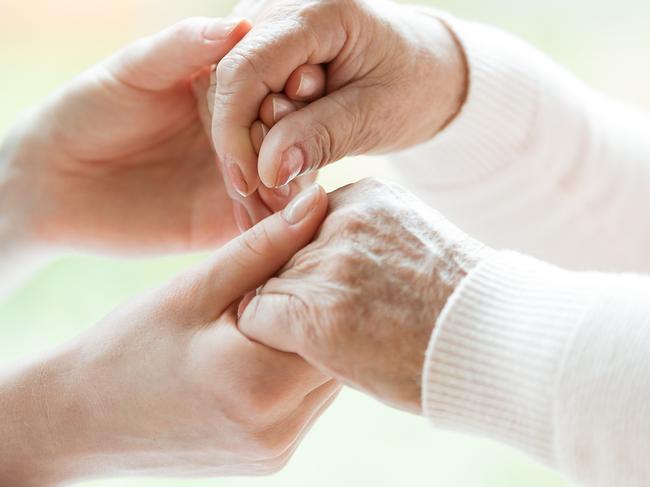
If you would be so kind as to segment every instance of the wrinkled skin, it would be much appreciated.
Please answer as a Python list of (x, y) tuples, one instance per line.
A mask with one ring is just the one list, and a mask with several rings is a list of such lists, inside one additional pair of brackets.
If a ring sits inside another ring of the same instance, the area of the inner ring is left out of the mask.
[[(302, 65), (294, 71), (284, 87), (284, 93), (273, 93), (268, 95), (260, 107), (258, 118), (250, 127), (250, 138), (255, 154), (259, 154), (264, 139), (272, 127), (287, 115), (305, 106), (307, 102), (315, 100), (323, 94), (325, 83), (325, 72), (321, 65)], [(245, 231), (267, 213), (262, 205), (273, 211), (279, 211), (297, 194), (316, 180), (317, 173), (306, 174), (279, 188), (269, 188), (259, 186), (253, 195), (244, 196), (233, 182), (241, 180), (229, 177), (229, 168), (221, 163), (221, 170), (224, 175), (228, 193), (233, 199), (235, 218), (240, 231)], [(209, 79), (199, 78), (200, 83), (196, 83), (196, 93), (201, 96), (200, 106), (205, 106), (207, 111), (202, 118), (206, 132), (210, 135), (214, 106), (214, 97), (217, 82), (214, 69)]]
[(296, 254), (279, 276), (266, 283), (246, 307), (239, 322), (239, 328), (251, 338), (275, 348), (300, 354), (310, 363), (347, 384), (371, 394), (389, 404), (413, 412), (421, 412), (421, 374), (426, 347), (440, 311), (462, 279), (488, 250), (452, 225), (436, 212), (396, 185), (369, 179), (341, 189), (330, 196), (330, 212), (315, 241)]
[(337, 383), (310, 366), (296, 355), (277, 351), (246, 338), (236, 327), (237, 305), (242, 296), (258, 287), (277, 271), (312, 238), (327, 211), (327, 196), (318, 187), (307, 214), (298, 223), (290, 224), (278, 213), (220, 249), (213, 257), (152, 292), (119, 309), (69, 343), (30, 362), (0, 371), (0, 408), (4, 420), (0, 425), (0, 484), (16, 486), (58, 485), (86, 478), (143, 475), (185, 476), (258, 475), (278, 471), (289, 459), (310, 426), (332, 401), (340, 388)]
[[(462, 50), (449, 30), (432, 12), (383, 0), (268, 0), (241, 2), (237, 12), (255, 12), (253, 30), (218, 64), (212, 135), (216, 151), (225, 163), (238, 165), (246, 182), (248, 191), (253, 192), (259, 185), (258, 175), (265, 187), (278, 187), (300, 174), (317, 169), (348, 155), (364, 153), (379, 153), (407, 147), (430, 139), (452, 119), (462, 106), (467, 86), (467, 69)], [(249, 129), (258, 117), (260, 107), (270, 93), (281, 91), (297, 67), (306, 63), (314, 65), (326, 63), (326, 95), (285, 117), (270, 130), (259, 151), (259, 160), (250, 140)]]

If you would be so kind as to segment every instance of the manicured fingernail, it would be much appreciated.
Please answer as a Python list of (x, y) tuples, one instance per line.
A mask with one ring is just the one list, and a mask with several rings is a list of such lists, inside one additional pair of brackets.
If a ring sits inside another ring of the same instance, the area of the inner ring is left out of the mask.
[(269, 130), (267, 126), (263, 123), (261, 121), (258, 125), (260, 134), (260, 139), (263, 140), (266, 136), (267, 135)]
[(212, 117), (213, 115), (214, 107), (216, 91), (217, 86), (216, 75), (216, 63), (212, 69), (211, 68), (210, 74), (209, 85), (207, 91), (207, 103), (209, 112)]
[(206, 40), (215, 41), (219, 41), (227, 39), (233, 32), (243, 21), (245, 19), (239, 18), (234, 19), (216, 19), (204, 29), (203, 35)]
[(282, 118), (289, 113), (295, 111), (295, 107), (290, 101), (278, 96), (274, 96), (272, 100), (273, 120), (275, 122), (279, 121)]
[(229, 179), (232, 186), (240, 195), (244, 197), (248, 196), (248, 186), (244, 178), (241, 170), (237, 164), (230, 160), (226, 165), (226, 167)]
[(259, 155), (260, 150), (264, 139), (268, 132), (268, 128), (262, 122), (258, 121), (254, 123), (251, 135), (251, 138), (255, 152)]
[(238, 313), (237, 311), (238, 318), (239, 320), (244, 313), (246, 308), (250, 303), (255, 296), (256, 296), (256, 292), (250, 292), (243, 298), (238, 307)]
[(292, 146), (284, 152), (276, 181), (275, 187), (283, 186), (287, 184), (297, 177), (302, 172), (305, 161), (304, 155), (302, 150), (296, 146)]
[(278, 187), (279, 188), (274, 188), (274, 192), (279, 196), (282, 198), (285, 198), (289, 196), (291, 192), (291, 188), (290, 184), (286, 184), (286, 185)]
[(299, 84), (296, 93), (298, 97), (309, 97), (314, 95), (318, 89), (318, 81), (316, 77), (309, 73), (301, 73)]
[(282, 214), (283, 218), (291, 225), (297, 224), (304, 219), (317, 204), (320, 194), (320, 187), (318, 184), (314, 184), (300, 193), (283, 211)]
[(233, 210), (236, 223), (239, 229), (242, 233), (246, 231), (252, 227), (252, 222), (248, 212), (242, 203), (235, 201), (233, 203)]

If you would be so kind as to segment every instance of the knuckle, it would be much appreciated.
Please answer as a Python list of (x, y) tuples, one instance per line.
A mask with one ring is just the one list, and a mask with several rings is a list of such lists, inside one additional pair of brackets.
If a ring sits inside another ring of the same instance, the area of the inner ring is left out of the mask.
[(367, 111), (360, 105), (358, 100), (343, 92), (336, 95), (332, 95), (329, 99), (336, 108), (336, 116), (329, 121), (339, 128), (336, 133), (337, 138), (333, 140), (333, 152), (332, 156), (339, 159), (357, 150), (364, 140), (369, 139), (373, 134), (373, 129), (374, 125), (365, 121), (368, 117)]
[(287, 314), (287, 318), (289, 326), (293, 327), (292, 336), (297, 337), (298, 347), (308, 348), (313, 342), (313, 330), (318, 327), (318, 321), (311, 319), (314, 314), (311, 307), (307, 302), (296, 295), (290, 295), (288, 299)]
[(361, 180), (357, 183), (357, 187), (366, 191), (379, 194), (386, 193), (394, 193), (403, 192), (403, 189), (397, 184), (383, 179), (378, 177), (368, 177)]
[(199, 17), (190, 17), (177, 22), (172, 28), (172, 37), (182, 45), (195, 41), (202, 41), (202, 35), (205, 24), (204, 20)]
[[(354, 300), (357, 292), (365, 283), (368, 278), (369, 271), (377, 271), (372, 258), (367, 255), (368, 252), (363, 249), (359, 249), (357, 244), (350, 242), (346, 246), (341, 248), (337, 256), (339, 263), (331, 268), (329, 272), (330, 278), (337, 283), (339, 287), (346, 291), (343, 293), (334, 293), (330, 298), (330, 316), (346, 307), (347, 301)], [(340, 320), (334, 320), (329, 326), (335, 326)]]
[(216, 71), (217, 88), (220, 94), (231, 94), (236, 91), (238, 85), (247, 80), (258, 77), (253, 56), (242, 49), (235, 48), (229, 53), (217, 64)]
[(366, 228), (371, 224), (367, 209), (364, 205), (353, 204), (341, 207), (336, 213), (338, 224), (342, 236), (347, 237), (365, 233)]
[(399, 206), (412, 206), (414, 196), (398, 184), (373, 177), (369, 177), (344, 187), (332, 194), (330, 198), (330, 207), (333, 213), (338, 215), (341, 219), (355, 222), (360, 217), (365, 221), (371, 222), (375, 218), (389, 213)]
[(263, 257), (271, 252), (274, 246), (273, 239), (266, 225), (262, 223), (254, 226), (242, 235), (240, 242), (243, 248), (244, 254), (252, 255), (254, 257)]
[(335, 137), (332, 130), (329, 125), (321, 121), (315, 120), (311, 128), (312, 132), (311, 139), (314, 144), (310, 144), (313, 151), (310, 162), (308, 161), (312, 169), (319, 168), (329, 163), (334, 161), (332, 157)]
[[(331, 352), (332, 346), (336, 344), (337, 336), (338, 311), (341, 307), (339, 293), (336, 291), (325, 293), (316, 306), (311, 306), (301, 299), (296, 298), (288, 316), (292, 323), (299, 323), (300, 329), (295, 331), (294, 335), (300, 337), (301, 352), (308, 356), (317, 356)], [(328, 281), (335, 287), (340, 289), (341, 281), (336, 279), (336, 273), (339, 266), (335, 264), (329, 264), (330, 269), (323, 269), (323, 274), (329, 276)]]
[(330, 16), (330, 12), (326, 11), (330, 6), (325, 2), (311, 2), (303, 6), (298, 13), (297, 18), (298, 25), (300, 26), (300, 31), (306, 46), (317, 46), (321, 44), (321, 39), (319, 38), (317, 26), (326, 18)]

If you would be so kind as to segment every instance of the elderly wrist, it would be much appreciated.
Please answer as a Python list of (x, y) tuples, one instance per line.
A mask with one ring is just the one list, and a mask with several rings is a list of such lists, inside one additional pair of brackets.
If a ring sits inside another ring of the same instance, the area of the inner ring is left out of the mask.
[(451, 123), (460, 112), (467, 98), (469, 89), (469, 67), (467, 58), (461, 43), (456, 34), (447, 22), (442, 19), (438, 19), (449, 36), (449, 43), (450, 61), (448, 65), (450, 73), (448, 80), (450, 88), (450, 93), (448, 109), (446, 113), (447, 116), (441, 128), (441, 130)]
[[(449, 249), (454, 249), (449, 252), (442, 252), (442, 258), (439, 252), (435, 252), (430, 279), (428, 284), (432, 290), (432, 300), (431, 304), (432, 314), (429, 331), (426, 340), (419, 344), (416, 355), (420, 360), (420, 369), (418, 377), (418, 385), (417, 396), (413, 396), (413, 410), (419, 414), (424, 414), (423, 406), (421, 401), (424, 376), (423, 372), (427, 365), (426, 351), (430, 346), (433, 334), (444, 311), (454, 295), (471, 273), (485, 260), (494, 255), (495, 251), (479, 242), (470, 238), (460, 236), (460, 240), (452, 238), (447, 244)], [(443, 222), (444, 227), (447, 222)]]
[(464, 50), (456, 34), (445, 19), (443, 13), (427, 7), (417, 6), (412, 6), (426, 24), (424, 28), (424, 50), (431, 53), (424, 58), (431, 73), (429, 80), (434, 86), (426, 86), (427, 89), (434, 89), (436, 96), (436, 100), (431, 106), (431, 119), (428, 139), (434, 136), (450, 124), (460, 112), (467, 98), (469, 87), (469, 67)]

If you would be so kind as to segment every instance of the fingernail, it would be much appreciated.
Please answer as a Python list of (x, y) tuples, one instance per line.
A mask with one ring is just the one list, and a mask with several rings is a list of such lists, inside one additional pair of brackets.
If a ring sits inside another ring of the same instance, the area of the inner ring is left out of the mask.
[(211, 41), (218, 41), (227, 39), (240, 24), (244, 19), (240, 18), (232, 19), (222, 19), (216, 19), (205, 28), (203, 34), (204, 38)]
[(291, 192), (291, 188), (290, 184), (286, 184), (286, 185), (278, 187), (279, 188), (274, 188), (274, 192), (279, 196), (283, 198), (285, 198), (289, 196)]
[(307, 97), (313, 96), (316, 92), (318, 88), (318, 80), (312, 74), (306, 73), (301, 73), (299, 84), (298, 88), (296, 92), (297, 96), (302, 98)]
[(242, 203), (235, 201), (233, 203), (233, 210), (236, 223), (239, 229), (242, 233), (246, 231), (252, 227), (252, 222), (248, 212)]
[(290, 101), (278, 96), (274, 96), (272, 100), (273, 120), (275, 122), (279, 121), (282, 118), (289, 113), (295, 111), (295, 107)]
[(239, 320), (244, 313), (247, 307), (255, 296), (256, 296), (256, 292), (250, 292), (243, 298), (238, 307), (237, 315)]
[(232, 161), (228, 161), (226, 165), (228, 175), (230, 182), (232, 186), (240, 195), (244, 197), (248, 196), (248, 186), (244, 178), (241, 170), (237, 164)]
[(211, 69), (210, 74), (209, 85), (207, 91), (207, 99), (208, 109), (211, 116), (213, 116), (214, 107), (216, 91), (217, 86), (216, 75), (216, 63)]
[(263, 141), (266, 136), (268, 132), (267, 128), (263, 123), (258, 121), (253, 126), (253, 130), (251, 136), (252, 141), (255, 152), (259, 155)]
[(263, 140), (266, 136), (267, 135), (269, 130), (267, 126), (263, 123), (260, 123), (261, 131), (261, 139)]
[(304, 219), (317, 204), (320, 194), (320, 185), (314, 184), (299, 194), (282, 212), (282, 217), (291, 225), (295, 225)]
[(305, 160), (302, 150), (296, 146), (292, 146), (284, 152), (276, 181), (275, 187), (283, 186), (287, 184), (300, 174), (303, 168)]

